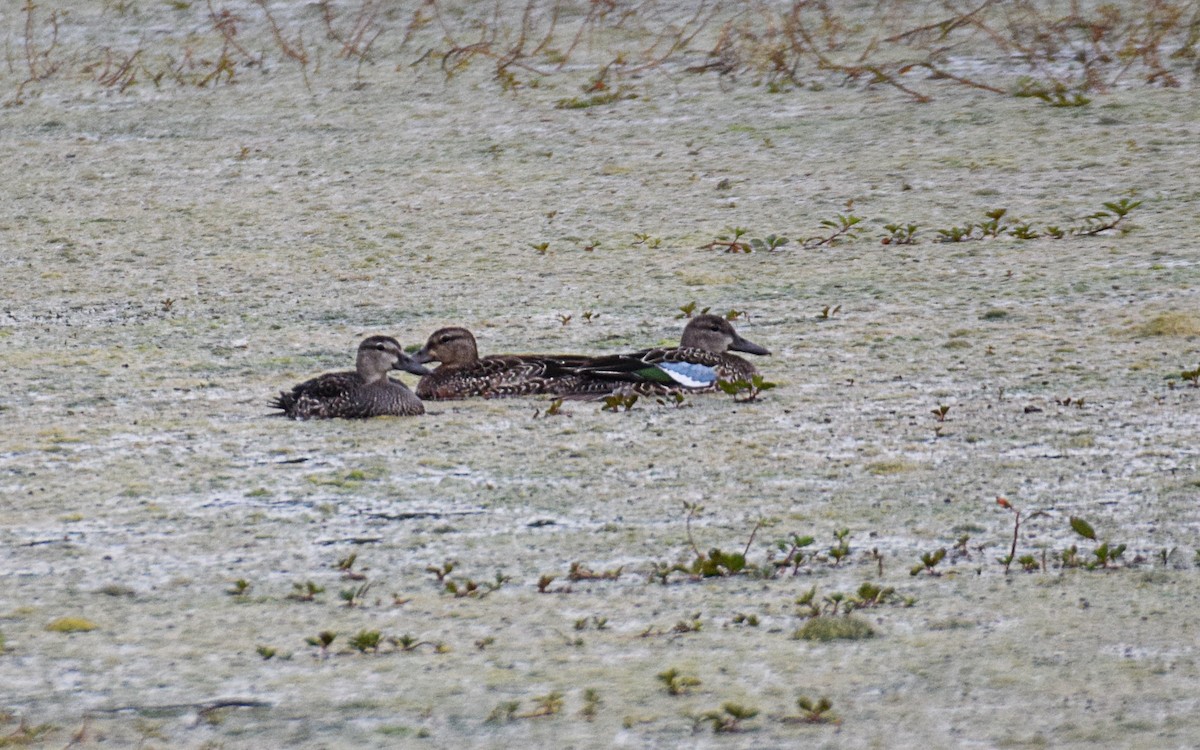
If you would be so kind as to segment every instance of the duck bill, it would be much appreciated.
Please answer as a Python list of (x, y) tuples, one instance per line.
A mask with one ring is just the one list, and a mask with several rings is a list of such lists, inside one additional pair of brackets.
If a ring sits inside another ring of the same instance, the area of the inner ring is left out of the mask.
[(771, 355), (769, 350), (746, 339), (737, 334), (728, 349), (758, 355)]
[(427, 360), (419, 360), (418, 358), (421, 352), (418, 352), (416, 356), (402, 355), (393, 366), (393, 369), (409, 372), (418, 375), (427, 375), (432, 372), (422, 365), (422, 361), (429, 361)]
[(411, 361), (418, 365), (435, 361), (436, 358), (429, 352), (428, 347), (424, 347), (411, 356)]

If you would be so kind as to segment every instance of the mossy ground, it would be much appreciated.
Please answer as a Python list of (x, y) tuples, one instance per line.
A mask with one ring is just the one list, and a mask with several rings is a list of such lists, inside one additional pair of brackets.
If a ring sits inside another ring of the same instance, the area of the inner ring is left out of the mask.
[[(1177, 377), (1200, 362), (1195, 206), (1200, 190), (1200, 105), (1190, 90), (1117, 89), (1081, 109), (960, 91), (919, 107), (882, 90), (785, 91), (652, 73), (637, 81), (639, 97), (576, 111), (553, 106), (579, 88), (565, 79), (506, 94), (484, 75), (367, 65), (361, 87), (331, 69), (306, 86), (292, 69), (209, 90), (142, 86), (120, 95), (59, 81), (1, 115), (3, 275), (0, 519), (0, 735), (25, 719), (59, 747), (84, 726), (83, 747), (108, 742), (178, 747), (553, 746), (1183, 746), (1200, 734), (1194, 554), (1200, 535), (1200, 392)], [(484, 351), (617, 351), (675, 340), (678, 308), (694, 300), (717, 311), (745, 310), (738, 330), (774, 352), (757, 363), (776, 387), (753, 404), (707, 395), (676, 409), (644, 400), (627, 413), (571, 402), (552, 418), (538, 399), (431, 404), (424, 418), (298, 423), (264, 417), (272, 394), (318, 372), (348, 367), (361, 336), (386, 332), (413, 346), (443, 324), (473, 328)], [(740, 551), (759, 517), (778, 519), (750, 545), (754, 563), (789, 533), (813, 534), (822, 550), (849, 528), (850, 557), (765, 581), (743, 577), (647, 584), (653, 562), (687, 560), (684, 501), (706, 506), (692, 525), (698, 547)], [(1142, 200), (1129, 235), (933, 244), (934, 229), (976, 221), (997, 206), (1030, 221), (1065, 224), (1123, 196)], [(822, 642), (791, 638), (803, 622), (794, 601), (809, 589), (850, 592), (869, 579), (916, 601), (863, 612), (876, 637)], [(1068, 516), (1086, 517), (1101, 538), (1130, 545), (1116, 571), (1057, 570), (1054, 559), (1073, 543)], [(1049, 572), (1002, 574), (1014, 520), (995, 496), (1050, 514), (1025, 526), (1019, 552), (1048, 557)], [(731, 225), (796, 238), (783, 252), (736, 255), (698, 249)], [(363, 629), (445, 643), (449, 649), (359, 655), (345, 643)], [(729, 701), (760, 710), (741, 735), (693, 734), (694, 718)], [(825, 219), (849, 211), (866, 219), (861, 239), (817, 251), (799, 246)], [(455, 580), (511, 580), (484, 598), (449, 596), (425, 568), (453, 559)], [(840, 726), (787, 723), (799, 695), (829, 695)], [(559, 715), (487, 723), (497, 705), (518, 700), (523, 715), (555, 691), (565, 700)], [(947, 557), (935, 575), (908, 575), (920, 556), (967, 534), (971, 557)], [(655, 676), (672, 667), (703, 680), (687, 695), (670, 697)], [(919, 224), (919, 245), (882, 246), (884, 223)], [(597, 571), (623, 568), (618, 580), (567, 581), (572, 561)], [(68, 615), (96, 624), (92, 632), (47, 632), (46, 625)], [(326, 658), (304, 641), (324, 629), (339, 633)], [(308, 580), (327, 589), (311, 603), (287, 598)], [(360, 607), (345, 608), (339, 592), (372, 583)], [(354, 552), (360, 579), (350, 581), (335, 563)], [(588, 688), (600, 695), (593, 721), (582, 715)], [(235, 699), (264, 705), (201, 709)]]

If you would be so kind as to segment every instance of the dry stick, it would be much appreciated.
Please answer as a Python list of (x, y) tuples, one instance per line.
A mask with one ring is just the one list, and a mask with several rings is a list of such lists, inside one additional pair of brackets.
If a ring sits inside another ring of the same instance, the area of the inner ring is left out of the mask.
[(416, 33), (430, 22), (422, 13), (421, 7), (414, 11), (411, 19), (405, 28), (405, 32), (398, 47), (402, 48), (406, 47)]
[(572, 40), (563, 55), (562, 59), (556, 69), (560, 71), (567, 63), (576, 48), (581, 41), (585, 32), (591, 25), (597, 21), (599, 15), (602, 15), (602, 3), (594, 2), (589, 9), (587, 16), (584, 19)]
[[(48, 46), (43, 50), (36, 49), (34, 45), (34, 11), (36, 7), (32, 0), (27, 0), (22, 9), (25, 15), (24, 36), (24, 49), (30, 76), (23, 84), (47, 78), (55, 73), (61, 65), (49, 63), (50, 56), (58, 44), (59, 27), (57, 10), (51, 12), (48, 18), (51, 29), (51, 38)], [(44, 70), (38, 72), (39, 61), (45, 64)]]
[(742, 554), (743, 558), (747, 556), (753, 541), (759, 529), (763, 527), (766, 519), (760, 518), (756, 523), (747, 541)]
[(857, 78), (864, 72), (872, 73), (875, 77), (875, 82), (886, 83), (907, 94), (919, 103), (927, 103), (931, 101), (931, 97), (914, 90), (901, 83), (878, 67), (873, 65), (863, 66), (848, 66), (833, 62), (827, 58), (818, 50), (805, 26), (800, 19), (797, 11), (794, 17), (794, 31), (799, 34), (807, 46), (808, 51), (818, 62), (818, 68), (840, 72), (852, 78)]
[(685, 520), (685, 528), (688, 542), (699, 559), (705, 557), (699, 550), (693, 539), (691, 528), (691, 521), (696, 514), (698, 506), (692, 505), (688, 505), (688, 514)]
[[(531, 23), (531, 12), (536, 0), (527, 0), (522, 15), (519, 34), (517, 40), (509, 49), (505, 55), (496, 57), (496, 68), (498, 74), (524, 56), (524, 48)], [(498, 26), (500, 22), (499, 18), (494, 18), (494, 23)], [(499, 14), (499, 1), (497, 1), (496, 13)]]
[(975, 16), (993, 4), (995, 0), (986, 0), (983, 4), (974, 10), (945, 20), (925, 25), (908, 30), (884, 39), (885, 42), (892, 43), (903, 41), (910, 37), (936, 30), (941, 32), (939, 38), (946, 38), (950, 32), (972, 21)]
[[(141, 49), (136, 50), (115, 65), (114, 51), (109, 47), (103, 47), (104, 58), (102, 62), (91, 63), (82, 69), (86, 73), (95, 73), (95, 81), (105, 87), (118, 87), (119, 92), (124, 92), (126, 88), (136, 81), (136, 74), (131, 70), (141, 53)], [(99, 72), (95, 72), (97, 68), (100, 68)]]
[[(556, 31), (562, 4), (556, 1), (552, 7), (549, 22), (549, 27), (543, 36), (542, 40), (529, 54), (529, 56), (534, 56), (542, 53), (552, 41)], [(532, 0), (530, 0), (530, 6), (532, 6)]]
[[(1039, 75), (1059, 86), (1065, 86), (1064, 82), (1051, 70), (1045, 65), (1051, 61), (1051, 54), (1042, 54), (1035, 49), (1019, 42), (1016, 29), (1009, 38), (1001, 35), (980, 19), (972, 17), (970, 21), (972, 26), (986, 35), (1003, 51), (1008, 52), (1014, 50), (1025, 58), (1031, 65), (1035, 67)], [(1062, 21), (1052, 24), (1046, 21), (1034, 7), (1025, 7), (1025, 13), (1034, 17), (1034, 28), (1040, 28), (1045, 27), (1054, 29), (1060, 38), (1058, 43), (1063, 45), (1061, 26)]]
[(261, 64), (261, 57), (257, 58), (236, 40), (237, 30), (236, 22), (240, 19), (228, 9), (223, 9), (219, 14), (213, 6), (212, 0), (206, 0), (210, 18), (214, 28), (221, 33), (227, 47), (232, 47), (249, 60), (256, 64)]
[(1172, 53), (1172, 57), (1186, 58), (1195, 56), (1195, 47), (1200, 41), (1200, 7), (1187, 25), (1188, 31), (1187, 37), (1178, 50)]
[[(351, 24), (349, 35), (344, 35), (338, 32), (333, 25), (334, 15), (327, 0), (321, 4), (323, 17), (329, 37), (343, 46), (339, 54), (344, 59), (356, 58), (362, 63), (365, 59), (371, 47), (383, 32), (383, 28), (376, 25), (380, 5), (374, 0), (364, 0)], [(368, 40), (364, 41), (371, 30), (375, 32)]]
[[(701, 19), (701, 15), (708, 9), (706, 2), (701, 2), (695, 14), (682, 25), (679, 31), (675, 33), (674, 39), (666, 53), (639, 66), (630, 69), (627, 73), (634, 74), (660, 65), (678, 50), (687, 46), (712, 20), (716, 16), (719, 6), (709, 11), (707, 17)], [(643, 53), (643, 57), (650, 55), (663, 39), (668, 35), (664, 32)], [(697, 24), (690, 34), (686, 32), (692, 24)]]
[[(588, 14), (575, 32), (575, 36), (571, 38), (571, 42), (563, 54), (563, 59), (559, 61), (558, 67), (553, 69), (561, 71), (570, 60), (572, 55), (583, 40), (583, 35), (591, 28), (596, 25), (613, 10), (614, 6), (603, 2), (593, 2), (588, 9)], [(642, 10), (642, 6), (637, 6), (623, 12), (611, 28), (616, 29), (622, 28), (626, 19), (633, 17)]]
[(924, 61), (910, 64), (899, 69), (901, 73), (907, 72), (907, 70), (913, 67), (920, 67), (928, 69), (934, 77), (948, 79), (969, 87), (976, 88), (1003, 95), (1007, 95), (1009, 92), (1000, 88), (950, 73), (939, 68), (930, 62)]
[[(1132, 47), (1135, 53), (1110, 81), (1110, 86), (1115, 84), (1140, 58), (1150, 70), (1147, 81), (1152, 82), (1162, 77), (1164, 87), (1179, 87), (1179, 82), (1166, 68), (1162, 63), (1160, 52), (1165, 37), (1170, 30), (1178, 28), (1182, 13), (1180, 9), (1169, 6), (1164, 8), (1160, 3), (1156, 3), (1148, 12), (1146, 17), (1136, 28), (1129, 31), (1126, 35), (1131, 39), (1121, 49), (1128, 49)], [(1162, 11), (1165, 17), (1160, 19), (1156, 15), (1156, 11)], [(1131, 38), (1142, 36), (1135, 41)]]
[(113, 714), (129, 712), (145, 713), (178, 712), (190, 710), (195, 710), (198, 714), (203, 715), (222, 708), (271, 708), (272, 704), (264, 701), (249, 699), (220, 699), (206, 702), (157, 705), (127, 705), (104, 709), (95, 709), (90, 713), (101, 714)]
[(295, 61), (300, 65), (303, 79), (306, 89), (311, 92), (311, 88), (308, 71), (309, 56), (303, 42), (302, 31), (298, 33), (295, 46), (285, 38), (282, 30), (268, 7), (268, 0), (256, 0), (263, 12), (270, 26), (277, 45), (285, 56)]

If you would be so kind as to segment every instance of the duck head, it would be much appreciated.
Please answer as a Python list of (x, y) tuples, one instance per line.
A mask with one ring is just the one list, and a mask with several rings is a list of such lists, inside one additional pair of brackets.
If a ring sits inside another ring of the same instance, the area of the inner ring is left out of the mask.
[(358, 347), (356, 367), (358, 372), (366, 382), (373, 382), (385, 378), (389, 370), (394, 369), (406, 371), (418, 375), (428, 375), (430, 371), (405, 352), (397, 340), (388, 336), (372, 336), (363, 340)]
[(459, 327), (450, 327), (440, 329), (431, 334), (424, 347), (415, 354), (413, 358), (417, 363), (439, 362), (446, 367), (472, 364), (478, 360), (477, 345), (474, 337), (467, 329)]
[(744, 338), (737, 333), (729, 321), (722, 317), (708, 314), (693, 317), (685, 328), (681, 338), (681, 347), (696, 348), (715, 353), (722, 353), (731, 350), (760, 355), (770, 355), (769, 350)]

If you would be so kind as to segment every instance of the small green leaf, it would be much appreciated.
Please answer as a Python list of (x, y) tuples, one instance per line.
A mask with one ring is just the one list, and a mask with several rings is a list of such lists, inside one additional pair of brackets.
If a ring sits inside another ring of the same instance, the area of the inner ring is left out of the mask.
[(1092, 527), (1088, 522), (1081, 518), (1075, 517), (1070, 517), (1070, 525), (1073, 530), (1081, 536), (1090, 540), (1096, 540), (1095, 532)]

